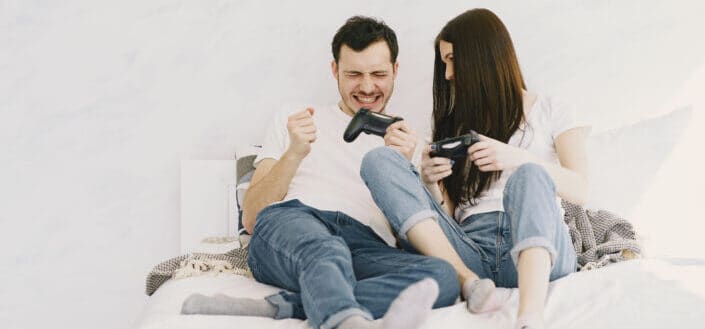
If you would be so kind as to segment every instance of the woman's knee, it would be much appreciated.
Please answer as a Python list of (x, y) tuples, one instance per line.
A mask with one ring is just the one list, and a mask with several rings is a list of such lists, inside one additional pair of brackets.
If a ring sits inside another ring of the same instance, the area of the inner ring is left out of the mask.
[(377, 179), (389, 173), (390, 171), (390, 167), (394, 167), (396, 163), (406, 159), (397, 151), (391, 148), (392, 147), (381, 146), (368, 151), (364, 156), (361, 163), (360, 172), (361, 177), (367, 182), (372, 179)]
[(514, 191), (525, 191), (531, 188), (545, 187), (551, 190), (555, 193), (556, 188), (552, 179), (546, 170), (540, 165), (531, 163), (527, 163), (520, 166), (515, 170), (509, 178), (505, 186), (505, 195)]

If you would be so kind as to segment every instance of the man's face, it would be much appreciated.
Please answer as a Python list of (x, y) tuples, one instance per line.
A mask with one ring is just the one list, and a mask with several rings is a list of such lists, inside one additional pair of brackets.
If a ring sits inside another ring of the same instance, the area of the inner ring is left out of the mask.
[(393, 91), (394, 81), (399, 63), (391, 64), (391, 56), (389, 48), (385, 41), (377, 41), (358, 53), (346, 45), (341, 47), (338, 63), (332, 62), (332, 72), (338, 83), (338, 88), (342, 98), (339, 104), (346, 113), (354, 113), (363, 107), (375, 112), (383, 112), (386, 105)]

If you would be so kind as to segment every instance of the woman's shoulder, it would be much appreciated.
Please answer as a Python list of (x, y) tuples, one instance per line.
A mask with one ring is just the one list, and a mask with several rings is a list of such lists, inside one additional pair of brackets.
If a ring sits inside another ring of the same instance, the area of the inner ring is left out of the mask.
[(537, 99), (535, 108), (537, 116), (536, 118), (547, 125), (550, 129), (554, 138), (556, 137), (566, 130), (577, 127), (589, 127), (589, 124), (580, 119), (580, 117), (575, 108), (574, 105), (559, 96), (543, 94), (539, 94)]
[(532, 92), (527, 92), (527, 100), (530, 101), (532, 96), (534, 101), (530, 106), (526, 116), (533, 114), (549, 118), (562, 115), (573, 111), (572, 107), (562, 98), (558, 96), (547, 94)]

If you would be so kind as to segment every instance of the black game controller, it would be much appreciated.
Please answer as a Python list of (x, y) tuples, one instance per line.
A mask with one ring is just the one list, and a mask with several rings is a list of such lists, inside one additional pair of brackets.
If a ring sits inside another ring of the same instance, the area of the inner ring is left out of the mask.
[(469, 134), (464, 135), (457, 137), (445, 139), (431, 144), (432, 151), (429, 153), (430, 157), (443, 157), (453, 159), (461, 158), (467, 156), (467, 149), (473, 144), (480, 141), (478, 134), (474, 131), (471, 130)]
[(359, 136), (360, 132), (364, 132), (368, 134), (374, 134), (380, 136), (384, 136), (388, 126), (395, 122), (403, 120), (401, 117), (394, 117), (370, 111), (369, 109), (361, 108), (352, 119), (348, 125), (344, 133), (344, 140), (349, 143), (354, 141)]

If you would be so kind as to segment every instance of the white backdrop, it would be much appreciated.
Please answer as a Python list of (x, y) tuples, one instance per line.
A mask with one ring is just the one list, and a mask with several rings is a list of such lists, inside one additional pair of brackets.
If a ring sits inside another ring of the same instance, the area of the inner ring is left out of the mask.
[(680, 105), (693, 104), (694, 119), (644, 195), (635, 217), (663, 218), (641, 223), (656, 255), (680, 257), (705, 257), (702, 241), (705, 179), (702, 173), (705, 163), (701, 152), (705, 126), (705, 44), (701, 41), (705, 26), (703, 1), (628, 0), (560, 1), (444, 1), (441, 7), (425, 1), (180, 1), (0, 0), (0, 248), (0, 322), (3, 328), (71, 327), (76, 328), (129, 328), (144, 302), (144, 276), (154, 263), (179, 253), (179, 164), (181, 159), (229, 159), (238, 143), (258, 143), (268, 119), (282, 103), (297, 102), (324, 103), (337, 101), (337, 89), (330, 73), (330, 42), (335, 31), (349, 15), (364, 14), (382, 18), (397, 31), (400, 44), (400, 70), (390, 109), (410, 121), (421, 133), (429, 130), (432, 40), (447, 20), (472, 7), (490, 7), (505, 21), (514, 39), (530, 90), (561, 96), (576, 106), (597, 132), (665, 113)]

